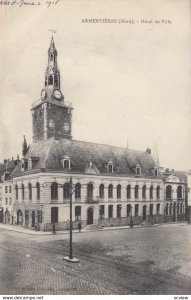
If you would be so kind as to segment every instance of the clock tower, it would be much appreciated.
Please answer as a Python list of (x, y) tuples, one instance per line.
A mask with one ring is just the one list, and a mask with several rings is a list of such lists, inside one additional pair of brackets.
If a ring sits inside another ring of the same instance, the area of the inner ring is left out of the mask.
[(54, 41), (52, 36), (50, 46), (48, 52), (48, 65), (46, 69), (44, 87), (41, 92), (41, 99), (36, 102), (32, 105), (33, 133), (33, 142), (35, 142), (53, 137), (56, 139), (65, 138), (72, 139), (71, 134), (72, 106), (68, 103), (65, 102), (63, 93), (61, 92), (60, 79), (60, 72), (57, 65), (57, 52)]

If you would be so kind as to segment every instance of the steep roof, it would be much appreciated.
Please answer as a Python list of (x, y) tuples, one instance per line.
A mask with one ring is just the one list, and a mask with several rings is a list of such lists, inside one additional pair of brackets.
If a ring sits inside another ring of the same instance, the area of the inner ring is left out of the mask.
[[(141, 173), (142, 177), (153, 177), (153, 171), (155, 167), (155, 164), (151, 155), (145, 152), (101, 144), (74, 140), (64, 139), (56, 140), (52, 138), (44, 141), (41, 141), (31, 144), (25, 156), (25, 160), (27, 160), (31, 157), (38, 157), (39, 159), (34, 163), (33, 170), (44, 168), (47, 170), (63, 171), (62, 159), (66, 156), (70, 158), (71, 166), (70, 172), (84, 173), (88, 165), (91, 161), (100, 172), (102, 174), (108, 174), (108, 162), (112, 161), (114, 170), (113, 175), (131, 176), (135, 176), (136, 166), (139, 165), (141, 169)], [(12, 173), (12, 177), (21, 172), (21, 168), (19, 164)]]

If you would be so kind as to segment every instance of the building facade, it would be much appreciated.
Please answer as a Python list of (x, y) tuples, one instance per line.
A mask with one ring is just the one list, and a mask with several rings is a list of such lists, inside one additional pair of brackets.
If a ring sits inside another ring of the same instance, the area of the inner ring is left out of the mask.
[[(57, 230), (69, 229), (70, 204), (70, 195), (72, 191), (73, 228), (77, 228), (80, 221), (82, 227), (92, 224), (103, 226), (119, 226), (133, 224), (140, 224), (144, 222), (155, 223), (184, 220), (185, 204), (185, 185), (175, 176), (166, 178), (162, 173), (159, 167), (153, 159), (149, 148), (144, 151), (140, 151), (100, 144), (73, 140), (72, 135), (72, 105), (65, 101), (61, 88), (60, 73), (57, 62), (57, 51), (52, 37), (48, 53), (48, 64), (45, 74), (44, 86), (41, 95), (41, 99), (32, 104), (33, 143), (28, 146), (25, 137), (23, 144), (23, 155), (21, 159), (17, 159), (8, 170), (7, 175), (2, 181), (2, 198), (4, 213), (4, 222), (42, 230), (51, 230), (54, 223)], [(171, 185), (171, 194), (167, 191)]]

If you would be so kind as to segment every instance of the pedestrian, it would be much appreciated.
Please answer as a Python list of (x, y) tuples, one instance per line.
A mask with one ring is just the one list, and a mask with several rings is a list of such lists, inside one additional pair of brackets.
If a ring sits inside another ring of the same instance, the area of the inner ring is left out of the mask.
[(80, 223), (79, 221), (78, 226), (79, 234), (81, 231), (81, 221)]

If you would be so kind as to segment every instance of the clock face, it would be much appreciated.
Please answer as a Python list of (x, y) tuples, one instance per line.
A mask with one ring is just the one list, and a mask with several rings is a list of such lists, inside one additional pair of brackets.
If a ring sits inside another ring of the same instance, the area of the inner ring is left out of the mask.
[(69, 127), (70, 128), (68, 123), (64, 123), (64, 131), (67, 132), (69, 131)]
[(62, 96), (60, 91), (59, 90), (55, 90), (54, 93), (54, 97), (57, 99), (61, 99), (61, 95)]
[(45, 90), (42, 90), (41, 95), (42, 100), (44, 100), (46, 98), (46, 94)]

